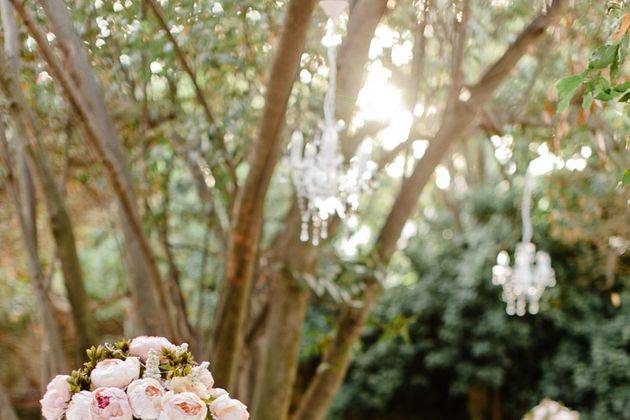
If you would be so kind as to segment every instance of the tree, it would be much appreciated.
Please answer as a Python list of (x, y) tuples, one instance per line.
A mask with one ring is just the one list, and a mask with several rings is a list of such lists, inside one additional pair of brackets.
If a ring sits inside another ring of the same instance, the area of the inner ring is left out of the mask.
[[(605, 165), (620, 164), (618, 130), (627, 123), (610, 117), (614, 104), (594, 104), (604, 110), (601, 116), (587, 110), (554, 114), (553, 80), (586, 62), (583, 52), (599, 41), (596, 37), (605, 6), (582, 2), (570, 10), (559, 0), (542, 13), (526, 2), (479, 4), (463, 0), (446, 9), (436, 1), (399, 2), (356, 0), (351, 3), (337, 67), (337, 117), (345, 123), (341, 136), (344, 158), (349, 164), (364, 137), (375, 138), (373, 186), (362, 196), (359, 211), (344, 220), (331, 220), (331, 238), (318, 246), (299, 241), (300, 213), (283, 158), (286, 132), (299, 128), (309, 139), (316, 134), (326, 78), (320, 45), (324, 17), (314, 1), (242, 2), (233, 0), (200, 2), (74, 2), (69, 9), (60, 0), (40, 0), (41, 9), (11, 0), (26, 30), (20, 78), (34, 121), (40, 126), (42, 149), (48, 152), (52, 174), (62, 173), (88, 291), (96, 311), (99, 332), (105, 335), (160, 334), (190, 342), (198, 356), (214, 360), (217, 384), (229, 387), (250, 406), (254, 418), (322, 418), (338, 392), (373, 308), (387, 288), (382, 286), (407, 258), (399, 250), (408, 226), (417, 220), (418, 204), (436, 173), (439, 183), (466, 155), (466, 179), (493, 182), (486, 170), (495, 158), (477, 144), (500, 140), (515, 127), (526, 129), (520, 136), (543, 132), (550, 153), (577, 153), (567, 141), (590, 136), (602, 140), (589, 150), (610, 160)], [(322, 310), (327, 314), (325, 352), (305, 366), (301, 357), (310, 340), (305, 335)], [(458, 201), (444, 192), (445, 210), (452, 214), (452, 232), (465, 232), (467, 216)], [(500, 178), (512, 184), (512, 165), (498, 165)], [(19, 296), (13, 262), (4, 277)], [(56, 317), (64, 323), (63, 305), (56, 305)], [(53, 282), (51, 296), (55, 297), (59, 286)], [(117, 259), (126, 258), (126, 271)], [(479, 388), (470, 395), (484, 397)]]

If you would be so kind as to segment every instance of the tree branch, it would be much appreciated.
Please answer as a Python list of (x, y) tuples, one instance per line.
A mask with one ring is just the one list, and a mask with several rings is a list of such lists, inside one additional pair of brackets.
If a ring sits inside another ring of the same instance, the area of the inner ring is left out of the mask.
[(243, 188), (239, 190), (234, 211), (234, 223), (227, 262), (226, 277), (221, 294), (222, 305), (218, 310), (215, 319), (215, 330), (213, 347), (215, 359), (223, 361), (215, 370), (218, 382), (223, 386), (228, 387), (236, 380), (239, 353), (243, 342), (247, 302), (251, 289), (253, 272), (263, 218), (263, 206), (273, 171), (281, 153), (282, 141), (281, 133), (285, 123), (285, 115), (289, 98), (299, 67), (301, 57), (316, 0), (293, 0), (289, 3), (282, 33), (276, 50), (267, 87), (265, 104), (258, 138), (253, 145), (249, 161), (249, 171)]
[(184, 70), (190, 78), (193, 85), (196, 97), (203, 110), (208, 122), (214, 129), (215, 135), (230, 177), (233, 185), (233, 192), (236, 193), (238, 186), (238, 182), (235, 169), (225, 142), (223, 134), (218, 124), (207, 99), (197, 81), (197, 75), (189, 63), (187, 57), (169, 28), (167, 21), (162, 10), (155, 0), (144, 0), (152, 10), (156, 17), (160, 26), (166, 33)]

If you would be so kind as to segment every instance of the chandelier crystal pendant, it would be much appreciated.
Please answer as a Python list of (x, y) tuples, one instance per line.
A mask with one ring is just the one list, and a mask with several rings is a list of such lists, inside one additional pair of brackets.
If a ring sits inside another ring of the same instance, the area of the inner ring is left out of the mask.
[(503, 287), (502, 299), (507, 303), (506, 310), (507, 314), (523, 316), (528, 308), (530, 314), (536, 314), (539, 310), (539, 301), (546, 287), (552, 287), (556, 285), (555, 273), (551, 266), (551, 260), (549, 254), (543, 251), (536, 252), (536, 246), (531, 242), (532, 230), (530, 210), (533, 179), (530, 170), (527, 171), (523, 195), (522, 212), (523, 238), (516, 246), (514, 267), (510, 267), (510, 259), (507, 251), (502, 251), (498, 254), (497, 263), (492, 270), (492, 283)]
[(371, 176), (369, 157), (371, 153), (371, 142), (368, 138), (362, 143), (347, 169), (344, 168), (344, 160), (339, 141), (339, 131), (342, 127), (335, 118), (336, 77), (336, 60), (337, 48), (341, 41), (341, 36), (336, 29), (340, 26), (340, 17), (347, 6), (347, 1), (333, 0), (323, 0), (320, 4), (327, 16), (326, 31), (321, 43), (327, 48), (328, 66), (328, 85), (323, 108), (324, 118), (320, 125), (319, 132), (312, 141), (305, 142), (302, 132), (296, 131), (292, 134), (289, 160), (293, 183), (296, 189), (301, 217), (301, 228), (300, 239), (305, 242), (310, 239), (314, 245), (318, 245), (320, 240), (327, 238), (329, 219), (336, 214), (343, 219), (348, 209), (353, 211), (357, 208), (360, 194), (366, 186)]

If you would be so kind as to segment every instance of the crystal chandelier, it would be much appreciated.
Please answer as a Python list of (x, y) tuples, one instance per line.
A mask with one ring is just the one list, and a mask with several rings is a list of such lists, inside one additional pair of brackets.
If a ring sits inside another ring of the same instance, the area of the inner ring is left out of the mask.
[[(343, 126), (337, 122), (335, 115), (336, 73), (336, 50), (341, 41), (341, 36), (337, 31), (340, 21), (339, 17), (347, 6), (347, 1), (333, 0), (324, 0), (319, 3), (328, 17), (325, 34), (321, 43), (327, 48), (328, 64), (328, 87), (324, 101), (323, 112), (324, 118), (320, 125), (319, 131), (313, 140), (305, 143), (303, 135), (300, 131), (295, 131), (291, 138), (289, 161), (292, 173), (292, 180), (296, 189), (301, 216), (301, 228), (300, 239), (306, 242), (310, 239), (314, 245), (318, 245), (320, 240), (328, 237), (328, 221), (335, 214), (343, 218), (347, 210), (354, 211), (358, 206), (359, 196), (371, 177), (372, 169), (369, 159), (372, 147), (370, 138), (363, 141), (347, 169), (344, 168), (344, 159), (339, 142), (339, 131)], [(309, 234), (309, 224), (312, 230)]]
[(510, 267), (510, 259), (507, 251), (502, 251), (498, 254), (497, 263), (492, 270), (492, 283), (503, 287), (502, 299), (507, 303), (506, 312), (510, 315), (524, 316), (527, 306), (531, 315), (539, 312), (539, 301), (546, 287), (552, 287), (556, 284), (554, 271), (551, 266), (551, 260), (549, 254), (543, 251), (536, 252), (536, 246), (531, 242), (532, 230), (530, 210), (533, 178), (531, 172), (527, 171), (523, 195), (522, 210), (522, 218), (523, 234), (522, 241), (516, 245), (514, 268)]

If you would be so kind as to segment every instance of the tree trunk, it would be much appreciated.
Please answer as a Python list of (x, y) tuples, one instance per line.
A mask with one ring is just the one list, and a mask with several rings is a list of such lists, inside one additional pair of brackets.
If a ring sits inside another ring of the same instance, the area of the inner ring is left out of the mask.
[(486, 387), (472, 387), (468, 389), (467, 394), (467, 409), (470, 420), (483, 420), (487, 418), (486, 414), (488, 410), (488, 391)]
[(376, 301), (380, 288), (379, 284), (373, 281), (366, 287), (362, 308), (344, 308), (339, 317), (337, 334), (329, 345), (305, 393), (300, 401), (298, 408), (292, 420), (314, 420), (323, 419), (334, 396), (341, 385), (347, 371), (352, 353), (352, 348), (359, 338), (362, 327), (371, 309)]
[[(298, 240), (301, 221), (296, 199), (286, 218), (285, 229), (274, 242), (277, 250), (272, 258), (280, 264), (275, 276), (270, 279), (274, 302), (270, 307), (270, 316), (266, 339), (266, 345), (263, 350), (262, 361), (257, 367), (260, 371), (257, 377), (256, 396), (252, 409), (253, 417), (260, 418), (282, 419), (287, 417), (298, 366), (298, 355), (302, 325), (307, 311), (310, 292), (306, 287), (301, 286), (291, 273), (314, 273), (322, 246), (316, 247)], [(343, 105), (337, 117), (349, 121), (352, 116), (368, 56), (369, 46), (377, 25), (386, 10), (387, 1), (358, 0), (350, 12), (347, 35), (340, 50), (338, 78), (337, 100), (345, 104), (352, 103), (352, 107)], [(354, 150), (348, 150), (348, 155), (352, 154)], [(334, 225), (329, 229), (334, 232)], [(287, 323), (290, 319), (290, 328)], [(280, 350), (282, 355), (278, 356)]]
[(388, 1), (384, 0), (356, 0), (353, 5), (347, 27), (347, 34), (340, 49), (338, 61), (338, 70), (336, 100), (336, 109), (337, 117), (349, 124), (356, 108), (356, 100), (359, 92), (364, 83), (365, 73), (364, 69), (367, 62), (369, 49), (375, 30), (386, 10)]
[(131, 274), (129, 287), (134, 305), (141, 323), (137, 332), (152, 334), (164, 334), (177, 339), (177, 332), (170, 316), (171, 306), (147, 236), (143, 228), (138, 208), (132, 175), (123, 153), (122, 147), (104, 103), (104, 99), (81, 42), (73, 31), (72, 23), (65, 4), (62, 0), (40, 0), (50, 20), (58, 43), (64, 56), (64, 63), (69, 70), (66, 70), (48, 43), (44, 32), (19, 0), (10, 0), (24, 21), (50, 67), (51, 73), (59, 82), (83, 124), (88, 138), (100, 157), (112, 184), (119, 206), (120, 217), (127, 250), (125, 257)]
[(498, 387), (494, 387), (493, 389), (491, 405), (490, 420), (502, 420), (501, 397), (501, 392)]
[(302, 328), (308, 304), (309, 294), (304, 285), (299, 284), (290, 273), (285, 270), (281, 270), (276, 277), (271, 280), (270, 291), (269, 325), (267, 329), (265, 346), (259, 366), (260, 371), (256, 379), (255, 395), (252, 414), (255, 418), (263, 420), (285, 420), (288, 416), (292, 392), (296, 377), (299, 346)]
[(7, 37), (5, 41), (6, 56), (0, 59), (2, 71), (2, 88), (11, 104), (10, 108), (18, 133), (26, 137), (18, 139), (24, 143), (19, 149), (27, 152), (44, 195), (52, 233), (56, 246), (57, 254), (60, 261), (74, 326), (77, 337), (77, 357), (80, 358), (84, 349), (94, 344), (95, 323), (90, 308), (77, 251), (73, 226), (62, 194), (56, 182), (48, 161), (47, 156), (40, 143), (41, 131), (18, 83), (19, 66), (17, 45), (13, 34), (17, 34), (12, 6), (5, 0), (1, 0), (3, 24)]
[(5, 135), (5, 127), (0, 119), (0, 151), (5, 164), (7, 175), (7, 182), (9, 193), (13, 201), (27, 255), (28, 266), (31, 283), (37, 304), (37, 313), (42, 331), (42, 350), (43, 368), (42, 377), (44, 384), (53, 376), (66, 370), (66, 364), (60, 330), (53, 313), (52, 304), (47, 296), (46, 281), (40, 264), (37, 240), (36, 212), (34, 187), (26, 161), (25, 151), (18, 144), (18, 160), (17, 175), (12, 163), (10, 148)]
[[(404, 225), (415, 209), (418, 198), (433, 172), (452, 144), (462, 138), (466, 131), (489, 100), (496, 89), (527, 51), (544, 33), (546, 28), (558, 18), (567, 2), (566, 0), (555, 0), (546, 13), (536, 18), (521, 34), (498, 61), (485, 73), (481, 79), (471, 90), (471, 96), (468, 102), (457, 100), (449, 106), (438, 133), (427, 149), (424, 156), (417, 164), (411, 176), (405, 180), (388, 217), (378, 236), (374, 250), (382, 265), (386, 266), (395, 250), (398, 239)], [(294, 420), (322, 419), (343, 379), (347, 370), (351, 356), (352, 347), (359, 337), (361, 329), (381, 289), (380, 284), (374, 279), (367, 279), (362, 308), (356, 309), (346, 309), (341, 313), (335, 338), (328, 349), (294, 416)]]
[(222, 304), (217, 311), (214, 325), (213, 358), (222, 362), (214, 369), (218, 384), (228, 388), (235, 381), (238, 365), (238, 360), (243, 342), (247, 303), (251, 291), (253, 270), (255, 262), (262, 223), (264, 202), (273, 171), (281, 153), (282, 147), (282, 130), (284, 126), (286, 110), (291, 91), (299, 68), (300, 61), (316, 0), (292, 0), (288, 6), (283, 30), (276, 50), (267, 87), (265, 104), (258, 138), (254, 145), (249, 161), (250, 168), (243, 188), (239, 191), (234, 211), (234, 227), (231, 235), (225, 279), (220, 296), (222, 300)]
[(0, 384), (0, 418), (4, 420), (18, 420), (17, 415), (12, 405), (8, 394), (1, 382)]

